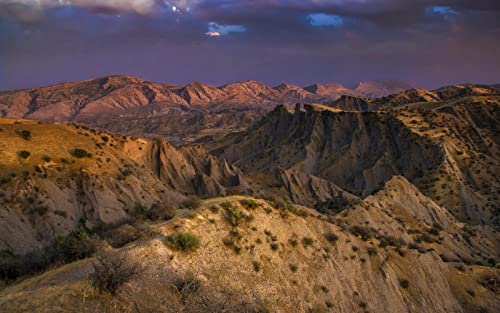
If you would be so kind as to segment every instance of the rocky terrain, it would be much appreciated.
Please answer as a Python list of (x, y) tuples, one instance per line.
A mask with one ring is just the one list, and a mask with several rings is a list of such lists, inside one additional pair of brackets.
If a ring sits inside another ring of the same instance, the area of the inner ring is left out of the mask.
[[(500, 311), (500, 251), (499, 150), (500, 92), (494, 87), (475, 85), (448, 86), (432, 91), (410, 89), (377, 97), (380, 84), (360, 84), (357, 95), (338, 85), (316, 85), (304, 88), (285, 84), (272, 88), (255, 81), (231, 84), (216, 88), (197, 83), (182, 87), (152, 83), (128, 77), (111, 77), (103, 79), (0, 94), (4, 118), (0, 120), (0, 275), (0, 312), (450, 312), (479, 313)], [(125, 262), (141, 270), (120, 284), (118, 290), (100, 288), (94, 277), (105, 259), (118, 268)]]

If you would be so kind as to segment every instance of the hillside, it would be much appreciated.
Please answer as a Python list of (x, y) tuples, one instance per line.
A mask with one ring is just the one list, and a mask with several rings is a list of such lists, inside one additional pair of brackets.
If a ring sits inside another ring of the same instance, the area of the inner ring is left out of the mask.
[(353, 194), (364, 197), (376, 191), (395, 175), (403, 175), (439, 204), (444, 206), (461, 221), (499, 226), (498, 211), (498, 129), (500, 96), (496, 95), (475, 95), (434, 102), (413, 104), (407, 110), (397, 107), (391, 110), (378, 112), (344, 111), (332, 110), (324, 106), (313, 105), (297, 106), (293, 111), (280, 106), (246, 132), (228, 136), (224, 140), (207, 145), (213, 154), (226, 159), (248, 173), (268, 172), (277, 167), (299, 171), (328, 181)]
[[(24, 312), (35, 309), (39, 312), (113, 312), (117, 309), (122, 312), (210, 312), (228, 310), (232, 312), (404, 312), (414, 308), (427, 312), (464, 312), (495, 311), (500, 305), (496, 288), (488, 282), (499, 279), (497, 270), (483, 266), (481, 259), (469, 258), (467, 251), (478, 251), (488, 257), (491, 247), (499, 239), (497, 234), (482, 232), (469, 245), (461, 241), (467, 234), (463, 226), (424, 196), (403, 178), (393, 178), (383, 190), (335, 218), (302, 207), (293, 209), (278, 208), (271, 202), (240, 197), (218, 198), (204, 201), (198, 209), (167, 222), (151, 225), (157, 230), (150, 237), (134, 242), (118, 250), (127, 255), (127, 261), (140, 263), (144, 270), (142, 274), (124, 287), (120, 296), (114, 298), (94, 292), (86, 276), (92, 271), (91, 258), (52, 270), (0, 291), (0, 306), (7, 312)], [(193, 252), (176, 251), (163, 243), (165, 236), (187, 231), (199, 237), (202, 246)], [(196, 289), (175, 292), (182, 281), (196, 284)], [(431, 236), (434, 241), (421, 241), (421, 236)], [(230, 217), (240, 216), (235, 224)]]
[(77, 125), (58, 124), (0, 119), (0, 201), (2, 208), (0, 219), (0, 250), (9, 250), (21, 254), (46, 246), (58, 236), (67, 233), (82, 224), (90, 228), (100, 223), (118, 224), (132, 217), (135, 211), (148, 209), (154, 206), (160, 206), (162, 210), (173, 211), (188, 199), (188, 195), (211, 197), (223, 195), (231, 188), (245, 188), (245, 183), (239, 170), (223, 161), (210, 156), (203, 148), (186, 148), (178, 150), (163, 140), (151, 140), (121, 136), (98, 131)]

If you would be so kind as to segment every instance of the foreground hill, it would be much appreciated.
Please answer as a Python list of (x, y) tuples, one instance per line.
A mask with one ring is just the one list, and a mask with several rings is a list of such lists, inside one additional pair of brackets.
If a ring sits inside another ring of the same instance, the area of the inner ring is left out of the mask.
[[(0, 291), (0, 308), (5, 312), (150, 312), (404, 312), (496, 312), (500, 306), (497, 295), (498, 269), (485, 266), (498, 240), (498, 234), (484, 230), (476, 230), (473, 239), (468, 233), (472, 231), (457, 221), (402, 177), (394, 177), (381, 191), (336, 217), (320, 214), (304, 207), (278, 207), (272, 202), (237, 196), (205, 200), (198, 209), (182, 214), (170, 221), (152, 225), (155, 230), (149, 237), (134, 242), (116, 251), (126, 254), (128, 262), (137, 262), (144, 270), (139, 276), (121, 288), (120, 293), (114, 297), (94, 291), (87, 277), (92, 271), (92, 258), (51, 270)], [(193, 251), (179, 251), (164, 243), (166, 236), (187, 233), (200, 239), (201, 246)]]

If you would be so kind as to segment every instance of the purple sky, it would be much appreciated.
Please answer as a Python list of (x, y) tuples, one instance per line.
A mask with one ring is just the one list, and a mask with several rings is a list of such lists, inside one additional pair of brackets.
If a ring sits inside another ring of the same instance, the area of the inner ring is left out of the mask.
[(201, 81), (214, 85), (255, 78), (271, 85), (287, 82), (304, 86), (316, 82), (337, 82), (350, 86), (365, 80), (401, 80), (419, 87), (430, 88), (461, 82), (500, 83), (500, 1), (473, 0), (443, 1), (419, 0), (198, 0), (0, 0), (0, 90), (18, 89), (115, 74), (128, 74), (159, 82), (183, 84), (193, 81)]

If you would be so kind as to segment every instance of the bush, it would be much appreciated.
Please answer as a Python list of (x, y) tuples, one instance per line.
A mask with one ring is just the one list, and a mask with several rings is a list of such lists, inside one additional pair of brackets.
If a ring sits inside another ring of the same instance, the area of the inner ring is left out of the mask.
[(270, 246), (273, 251), (277, 251), (279, 249), (279, 245), (277, 243), (273, 242), (270, 244)]
[(326, 240), (330, 242), (330, 243), (334, 243), (339, 239), (337, 235), (331, 232), (329, 232), (325, 234), (325, 236)]
[(167, 236), (164, 242), (167, 246), (173, 249), (186, 252), (193, 251), (199, 248), (200, 244), (201, 244), (199, 238), (194, 234), (190, 232), (180, 232), (169, 236)]
[(366, 241), (370, 239), (375, 235), (375, 230), (373, 229), (374, 228), (355, 225), (350, 228), (350, 232), (354, 235), (359, 237)]
[(96, 260), (93, 265), (94, 272), (90, 274), (89, 278), (93, 287), (99, 291), (99, 293), (108, 292), (112, 295), (116, 295), (119, 288), (139, 275), (143, 270), (139, 264), (130, 262), (125, 254), (100, 251), (97, 255)]
[(86, 150), (78, 148), (73, 148), (75, 149), (70, 150), (70, 154), (74, 156), (75, 157), (79, 158), (90, 157), (91, 155)]
[(175, 208), (161, 203), (154, 203), (145, 214), (146, 218), (150, 219), (151, 220), (157, 220), (159, 219), (168, 220), (172, 219), (175, 215)]
[(179, 297), (182, 304), (186, 304), (188, 299), (194, 294), (200, 290), (202, 286), (201, 281), (195, 277), (192, 273), (188, 273), (186, 276), (178, 278), (174, 281), (173, 286), (174, 290)]
[(29, 140), (31, 137), (31, 132), (27, 130), (22, 130), (20, 131), (16, 131), (16, 132), (19, 136), (25, 140)]
[(298, 265), (293, 263), (290, 263), (289, 266), (290, 270), (294, 273), (297, 272), (298, 268)]
[(368, 247), (367, 250), (368, 254), (371, 255), (377, 255), (378, 252), (376, 247)]
[(405, 289), (407, 289), (409, 286), (409, 281), (406, 279), (401, 279), (400, 282), (400, 286)]
[(17, 152), (17, 155), (22, 158), (25, 159), (26, 159), (32, 154), (28, 151), (24, 150), (21, 150)]
[(244, 199), (239, 201), (242, 206), (249, 210), (253, 210), (259, 207), (258, 203), (255, 200), (251, 199)]
[(55, 246), (57, 255), (61, 259), (66, 262), (70, 262), (88, 257), (93, 255), (96, 251), (96, 244), (94, 240), (90, 237), (90, 233), (88, 229), (84, 227), (81, 227), (77, 229), (70, 232), (67, 236), (59, 237), (56, 242)]
[(43, 161), (46, 162), (50, 162), (52, 160), (50, 156), (44, 155), (42, 158)]
[(226, 207), (225, 208), (224, 217), (225, 219), (231, 226), (236, 227), (242, 223), (248, 216), (241, 210), (238, 208), (231, 205), (232, 206)]
[(305, 237), (302, 239), (302, 243), (304, 247), (307, 247), (313, 244), (314, 243), (314, 239), (309, 237)]
[(188, 196), (181, 204), (181, 208), (189, 209), (193, 210), (198, 208), (200, 206), (201, 202), (200, 198), (194, 195), (190, 195), (192, 196)]

